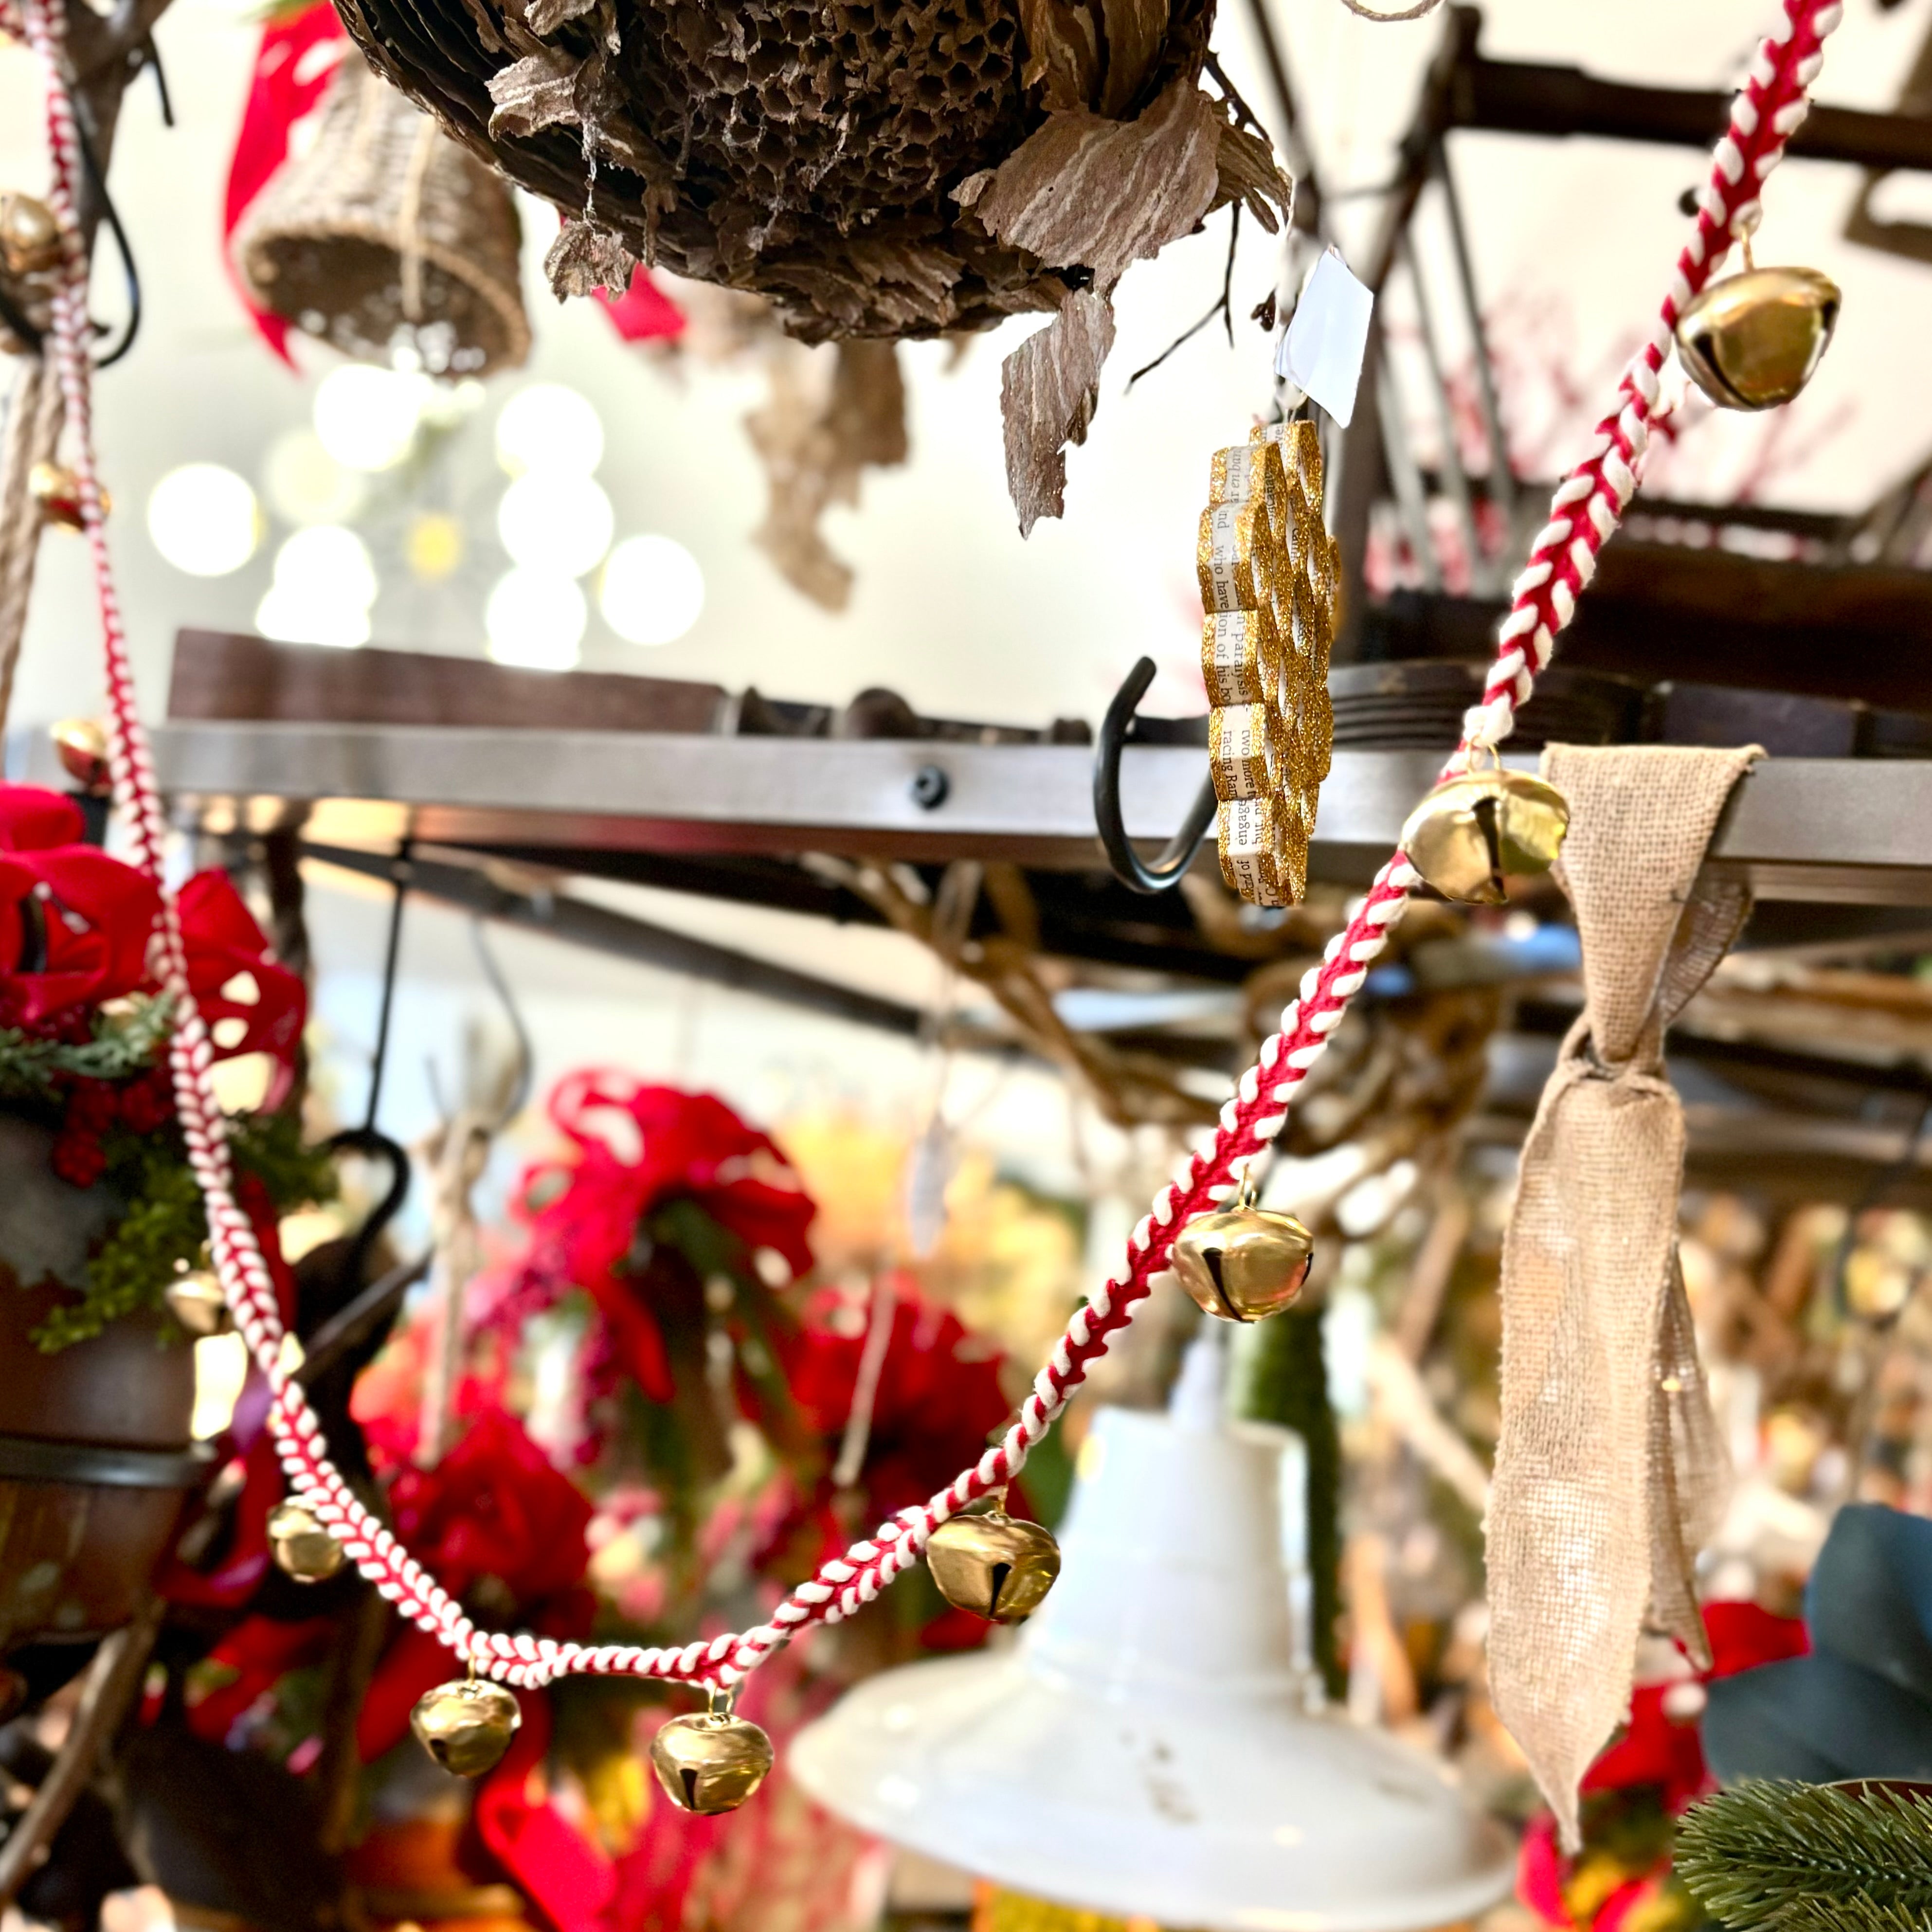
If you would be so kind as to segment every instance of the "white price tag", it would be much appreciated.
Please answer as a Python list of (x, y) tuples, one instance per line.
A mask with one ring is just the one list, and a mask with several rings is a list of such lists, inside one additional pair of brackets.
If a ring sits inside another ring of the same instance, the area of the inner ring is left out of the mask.
[(1339, 251), (1331, 245), (1316, 262), (1306, 283), (1276, 356), (1276, 374), (1300, 388), (1339, 423), (1345, 426), (1352, 420), (1374, 302), (1373, 294), (1349, 270)]

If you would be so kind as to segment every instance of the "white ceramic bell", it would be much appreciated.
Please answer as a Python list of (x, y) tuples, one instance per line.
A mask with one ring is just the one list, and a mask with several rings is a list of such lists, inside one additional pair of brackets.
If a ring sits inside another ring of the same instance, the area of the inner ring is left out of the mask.
[[(1305, 1601), (1299, 1440), (1282, 1430), (1219, 1423), (1219, 1342), (1197, 1343), (1170, 1415), (1102, 1409), (1082, 1449), (1057, 1586), (1012, 1647), (891, 1671), (860, 1685), (794, 1741), (790, 1762), (801, 1784), (830, 1808), (883, 1837), (1028, 1895), (1163, 1924), (1237, 1932), (1412, 1932), (1465, 1918), (1504, 1894), (1513, 1874), (1513, 1849), (1501, 1828), (1471, 1810), (1445, 1766), (1320, 1704), (1293, 1606)], [(1283, 1466), (1295, 1472), (1285, 1508)]]

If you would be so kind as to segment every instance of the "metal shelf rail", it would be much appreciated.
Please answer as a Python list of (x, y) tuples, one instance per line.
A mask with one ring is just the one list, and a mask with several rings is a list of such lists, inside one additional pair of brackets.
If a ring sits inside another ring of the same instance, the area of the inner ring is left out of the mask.
[[(405, 836), (440, 847), (551, 850), (562, 871), (597, 852), (788, 856), (814, 852), (886, 860), (1006, 860), (1039, 870), (1087, 871), (1101, 867), (1090, 798), (1090, 753), (1084, 746), (723, 737), (707, 735), (288, 723), (170, 722), (154, 734), (158, 776), (182, 821), (214, 834), (299, 824), (306, 840), (386, 852)], [(1760, 899), (1882, 906), (1932, 905), (1932, 761), (1792, 758), (1767, 761), (1742, 786), (1714, 847), (1713, 863), (1742, 873)], [(1342, 750), (1324, 790), (1313, 842), (1316, 877), (1364, 884), (1394, 844), (1406, 813), (1435, 778), (1438, 761), (1428, 753)], [(1173, 834), (1199, 784), (1202, 754), (1190, 746), (1147, 746), (1125, 752), (1122, 784), (1129, 832), (1156, 846)], [(14, 773), (34, 783), (64, 783), (50, 744), (32, 733), (15, 740)]]

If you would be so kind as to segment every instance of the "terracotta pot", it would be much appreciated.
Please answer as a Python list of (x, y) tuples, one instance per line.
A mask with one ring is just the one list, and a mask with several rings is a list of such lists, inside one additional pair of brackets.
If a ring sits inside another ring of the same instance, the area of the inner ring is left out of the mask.
[(191, 1348), (166, 1338), (166, 1318), (157, 1313), (122, 1317), (95, 1338), (50, 1355), (36, 1348), (31, 1334), (62, 1298), (52, 1281), (77, 1280), (90, 1244), (112, 1223), (121, 1204), (106, 1188), (77, 1190), (58, 1180), (48, 1163), (52, 1134), (40, 1124), (0, 1112), (0, 1654), (30, 1640), (84, 1640), (121, 1625), (132, 1616), (149, 1576), (170, 1548), (188, 1492), (200, 1483), (202, 1463), (190, 1451), (195, 1368)]

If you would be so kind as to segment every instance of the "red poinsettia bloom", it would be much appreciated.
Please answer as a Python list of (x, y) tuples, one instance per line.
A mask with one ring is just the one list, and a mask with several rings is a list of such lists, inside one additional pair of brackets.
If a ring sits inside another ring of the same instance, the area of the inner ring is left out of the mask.
[(812, 1265), (806, 1232), (814, 1211), (775, 1143), (714, 1096), (643, 1084), (614, 1070), (588, 1070), (566, 1077), (550, 1096), (550, 1118), (572, 1146), (564, 1160), (538, 1164), (526, 1174), (521, 1195), (535, 1238), (525, 1274), (550, 1288), (574, 1284), (596, 1299), (618, 1361), (652, 1400), (668, 1401), (674, 1392), (664, 1338), (632, 1267), (644, 1221), (674, 1199), (689, 1198), (751, 1255), (762, 1249), (778, 1254), (794, 1279)]
[[(1000, 1352), (969, 1331), (952, 1311), (925, 1301), (910, 1276), (895, 1275), (880, 1283), (880, 1292), (892, 1297), (891, 1330), (878, 1372), (857, 1480), (872, 1514), (881, 1519), (927, 1499), (985, 1452), (989, 1435), (1009, 1419), (1012, 1406), (1000, 1382)], [(860, 1385), (870, 1321), (881, 1318), (876, 1304), (866, 1322), (838, 1319), (845, 1306), (836, 1290), (816, 1294), (806, 1310), (804, 1334), (790, 1384), (794, 1400), (813, 1427), (837, 1450), (846, 1436)]]
[[(1629, 1721), (1622, 1735), (1599, 1756), (1581, 1782), (1586, 1794), (1655, 1790), (1666, 1811), (1674, 1816), (1712, 1788), (1702, 1750), (1699, 1726), (1705, 1683), (1761, 1665), (1807, 1653), (1809, 1640), (1802, 1619), (1780, 1617), (1750, 1601), (1706, 1604), (1702, 1611), (1714, 1660), (1709, 1671), (1634, 1688)], [(1551, 1926), (1568, 1928), (1575, 1924), (1564, 1894), (1573, 1864), (1560, 1851), (1553, 1818), (1546, 1812), (1532, 1821), (1523, 1840), (1518, 1868), (1518, 1898)], [(1616, 1932), (1652, 1896), (1669, 1871), (1666, 1853), (1648, 1870), (1632, 1872), (1588, 1918), (1591, 1932)]]
[(515, 1419), (497, 1409), (479, 1415), (449, 1453), (433, 1468), (406, 1468), (396, 1478), (390, 1496), (397, 1535), (450, 1592), (461, 1597), (485, 1576), (497, 1580), (519, 1607), (556, 1594), (580, 1581), (590, 1557), (585, 1534), (593, 1511), (588, 1498), (555, 1468)]
[(182, 885), (176, 900), (191, 992), (210, 1033), (218, 1059), (262, 1052), (271, 1056), (276, 1072), (264, 1103), (269, 1110), (281, 1105), (292, 1082), (295, 1058), (306, 1014), (306, 993), (300, 976), (274, 959), (266, 938), (226, 872), (213, 869), (196, 874)]
[(82, 814), (71, 800), (39, 788), (0, 784), (0, 1024), (37, 1027), (72, 1008), (94, 1006), (134, 990), (146, 980), (148, 944), (160, 904), (158, 889), (142, 873), (84, 842)]
[[(1011, 1406), (1000, 1379), (1001, 1354), (965, 1328), (952, 1312), (924, 1301), (910, 1276), (892, 1275), (878, 1284), (879, 1294), (891, 1297), (889, 1317), (878, 1300), (860, 1320), (835, 1290), (814, 1296), (789, 1366), (793, 1400), (823, 1446), (822, 1473), (814, 1490), (797, 1496), (763, 1542), (759, 1562), (789, 1575), (803, 1574), (848, 1542), (855, 1521), (866, 1528), (928, 1498), (984, 1454), (989, 1436), (1010, 1418)], [(988, 1627), (962, 1610), (942, 1615), (920, 1633), (927, 1648), (968, 1648), (983, 1640)], [(855, 1408), (866, 1402), (868, 1329), (882, 1318), (891, 1322), (866, 1418), (855, 1419)], [(855, 1472), (836, 1468), (856, 1420), (851, 1441), (864, 1444)]]

